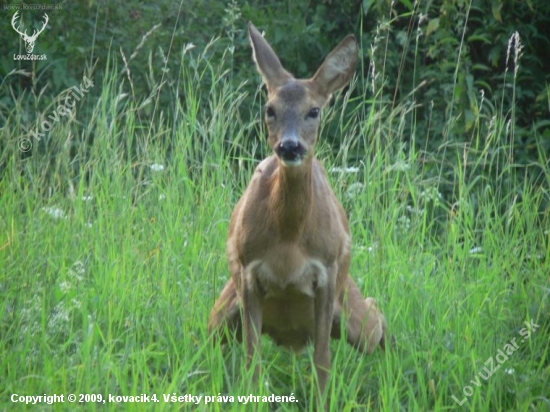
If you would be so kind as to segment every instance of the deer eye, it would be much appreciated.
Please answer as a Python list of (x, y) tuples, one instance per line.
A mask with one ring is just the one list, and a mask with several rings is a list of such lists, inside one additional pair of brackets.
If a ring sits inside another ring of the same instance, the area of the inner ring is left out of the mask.
[(271, 119), (275, 117), (275, 111), (272, 106), (267, 106), (265, 110), (265, 113), (266, 117)]
[(320, 109), (316, 107), (310, 110), (307, 115), (307, 118), (315, 119), (319, 117)]

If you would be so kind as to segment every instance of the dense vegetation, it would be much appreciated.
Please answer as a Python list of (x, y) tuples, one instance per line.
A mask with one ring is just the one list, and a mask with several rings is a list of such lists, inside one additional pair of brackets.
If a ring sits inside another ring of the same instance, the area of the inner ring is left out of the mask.
[[(550, 152), (550, 123), (548, 106), (550, 67), (547, 51), (550, 46), (550, 3), (545, 1), (503, 0), (481, 1), (449, 0), (429, 1), (347, 0), (340, 2), (325, 0), (314, 5), (303, 1), (262, 2), (188, 0), (184, 2), (158, 1), (147, 5), (139, 1), (121, 2), (87, 2), (66, 5), (64, 11), (52, 11), (48, 29), (39, 39), (40, 52), (49, 55), (49, 60), (33, 63), (6, 58), (1, 61), (3, 74), (19, 71), (2, 79), (3, 114), (14, 105), (8, 92), (34, 94), (51, 98), (67, 88), (79, 83), (85, 72), (100, 83), (109, 62), (130, 75), (120, 88), (138, 102), (147, 103), (154, 96), (157, 108), (171, 107), (172, 102), (166, 85), (155, 91), (154, 84), (159, 79), (174, 87), (186, 80), (179, 77), (182, 65), (197, 64), (197, 55), (202, 55), (233, 89), (246, 80), (247, 106), (254, 95), (256, 74), (251, 66), (245, 27), (248, 20), (263, 28), (289, 68), (297, 76), (307, 76), (339, 38), (350, 32), (362, 36), (362, 74), (355, 98), (379, 102), (392, 110), (399, 107), (406, 112), (404, 128), (409, 137), (405, 143), (432, 154), (450, 145), (463, 144), (479, 145), (474, 136), (491, 134), (493, 130), (504, 139), (513, 163), (520, 167), (544, 161), (541, 155)], [(10, 18), (3, 18), (0, 24), (3, 33), (14, 40), (0, 44), (1, 56), (12, 56), (18, 38), (10, 27)], [(33, 122), (44, 108), (23, 98), (22, 104), (29, 107), (28, 122)], [(154, 106), (145, 103), (137, 125), (148, 125)], [(205, 77), (196, 84), (196, 94), (202, 94), (210, 88)], [(92, 143), (94, 137), (80, 132), (76, 143)], [(329, 133), (335, 148), (341, 143), (337, 133)], [(26, 14), (39, 21), (40, 11)], [(185, 106), (186, 96), (179, 93), (179, 100)], [(540, 172), (535, 168), (530, 170), (536, 179)], [(354, 154), (360, 156), (364, 148), (358, 147)], [(509, 134), (509, 122), (516, 126)], [(182, 52), (190, 48), (186, 58)], [(504, 124), (495, 124), (497, 117)]]
[[(354, 255), (352, 274), (365, 294), (378, 298), (397, 342), (393, 350), (365, 358), (341, 342), (332, 344), (336, 380), (330, 390), (332, 410), (454, 410), (464, 398), (463, 410), (548, 410), (550, 406), (550, 282), (548, 266), (550, 251), (550, 2), (539, 0), (418, 0), (226, 1), (91, 2), (65, 2), (63, 10), (46, 10), (50, 19), (33, 52), (48, 55), (43, 61), (13, 60), (13, 54), (24, 54), (24, 44), (10, 25), (14, 10), (1, 9), (0, 117), (0, 409), (24, 408), (10, 401), (12, 394), (79, 393), (124, 396), (156, 393), (162, 403), (148, 405), (151, 410), (178, 410), (189, 405), (163, 402), (163, 394), (224, 395), (295, 395), (298, 403), (255, 404), (257, 410), (314, 410), (310, 355), (294, 356), (265, 341), (263, 386), (250, 385), (239, 346), (223, 357), (219, 348), (208, 345), (207, 315), (228, 274), (224, 250), (229, 215), (259, 159), (268, 154), (261, 117), (264, 95), (252, 60), (245, 27), (249, 19), (262, 29), (288, 69), (300, 77), (309, 76), (338, 41), (351, 31), (360, 39), (362, 56), (355, 80), (326, 110), (318, 153), (352, 222)], [(487, 362), (515, 338), (519, 345), (490, 378), (485, 379)], [(20, 10), (22, 26), (39, 28), (43, 10)], [(198, 410), (243, 410), (237, 401), (200, 406)], [(108, 410), (137, 409), (141, 405), (110, 402)], [(76, 84), (80, 96), (69, 109), (64, 102)], [(67, 403), (37, 409), (74, 409)], [(525, 338), (525, 323), (539, 325)], [(104, 409), (104, 404), (85, 404), (83, 409)]]

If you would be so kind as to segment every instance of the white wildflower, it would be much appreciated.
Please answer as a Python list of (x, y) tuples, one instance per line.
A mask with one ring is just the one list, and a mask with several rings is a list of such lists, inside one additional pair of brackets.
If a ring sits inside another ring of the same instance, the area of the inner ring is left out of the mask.
[(471, 249), (470, 249), (469, 253), (472, 254), (479, 254), (483, 252), (482, 247), (477, 246), (475, 247)]
[(165, 167), (165, 166), (161, 164), (157, 164), (155, 163), (150, 165), (150, 169), (154, 172), (160, 172), (164, 171)]
[(397, 221), (401, 228), (405, 230), (409, 230), (411, 225), (411, 219), (406, 216), (400, 216)]
[(333, 167), (329, 170), (332, 173), (343, 173), (347, 174), (358, 173), (359, 169), (359, 167), (335, 167), (337, 166)]
[(431, 187), (421, 192), (419, 197), (421, 198), (425, 198), (427, 202), (428, 201), (434, 201), (441, 200), (442, 198), (442, 194), (435, 187)]
[(69, 331), (68, 330), (70, 319), (70, 314), (63, 300), (55, 306), (52, 314), (49, 318), (48, 323), (48, 332), (51, 334), (65, 333)]
[(364, 187), (364, 184), (359, 182), (355, 182), (349, 186), (346, 192), (346, 195), (350, 198), (354, 198), (363, 191)]
[(402, 160), (398, 160), (397, 162), (390, 166), (386, 168), (386, 172), (393, 171), (407, 171), (411, 169), (411, 165), (406, 162)]
[(65, 293), (69, 292), (72, 288), (72, 286), (70, 282), (64, 281), (59, 284), (59, 289), (64, 293)]
[(62, 209), (55, 207), (43, 207), (42, 210), (43, 211), (51, 216), (55, 219), (66, 219), (67, 217), (65, 213)]
[(424, 212), (424, 209), (420, 208), (416, 208), (409, 205), (407, 205), (406, 208), (407, 211), (413, 215), (422, 216)]
[(85, 270), (86, 272), (84, 263), (80, 261), (76, 261), (73, 265), (68, 271), (68, 275), (73, 278), (80, 282), (84, 280)]

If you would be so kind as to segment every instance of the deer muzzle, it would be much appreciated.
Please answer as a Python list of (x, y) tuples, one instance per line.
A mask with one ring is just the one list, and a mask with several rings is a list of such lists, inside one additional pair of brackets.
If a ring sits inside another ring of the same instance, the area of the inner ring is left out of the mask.
[(294, 166), (299, 165), (305, 156), (307, 150), (301, 142), (297, 135), (293, 134), (289, 134), (291, 135), (286, 135), (281, 139), (280, 143), (276, 146), (275, 151), (280, 160), (287, 166)]

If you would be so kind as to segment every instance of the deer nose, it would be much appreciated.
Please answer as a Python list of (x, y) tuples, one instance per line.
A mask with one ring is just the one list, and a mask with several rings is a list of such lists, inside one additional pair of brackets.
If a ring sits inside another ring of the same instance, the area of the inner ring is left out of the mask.
[(290, 162), (292, 163), (301, 161), (306, 152), (305, 148), (296, 137), (291, 137), (287, 138), (283, 138), (277, 146), (275, 150), (279, 158), (285, 162)]

